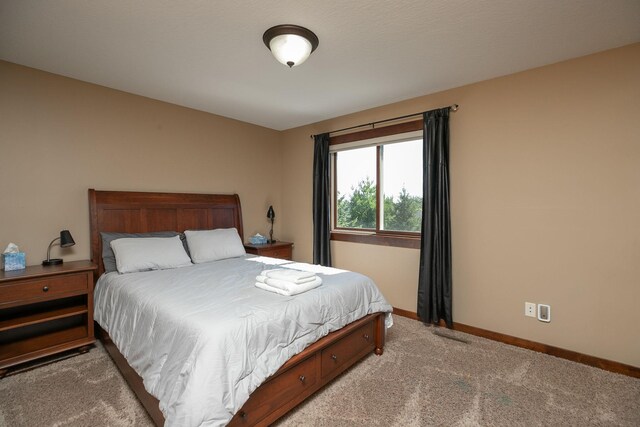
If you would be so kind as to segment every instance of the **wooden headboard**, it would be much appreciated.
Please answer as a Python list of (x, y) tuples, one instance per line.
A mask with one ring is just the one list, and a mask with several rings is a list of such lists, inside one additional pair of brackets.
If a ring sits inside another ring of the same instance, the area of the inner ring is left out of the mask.
[(236, 194), (230, 195), (175, 193), (130, 192), (118, 191), (97, 191), (89, 188), (91, 260), (98, 265), (97, 278), (104, 272), (102, 257), (102, 240), (99, 232), (114, 232), (137, 233), (160, 231), (177, 231), (211, 229), (236, 227), (243, 240), (242, 216), (239, 196)]

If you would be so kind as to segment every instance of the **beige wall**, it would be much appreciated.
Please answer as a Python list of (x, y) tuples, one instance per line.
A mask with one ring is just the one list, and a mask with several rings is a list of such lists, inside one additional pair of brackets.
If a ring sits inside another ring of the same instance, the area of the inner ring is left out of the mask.
[[(284, 132), (282, 189), (283, 199), (283, 236), (296, 242), (294, 258), (308, 262), (312, 257), (311, 195), (313, 144), (308, 135), (458, 103), (462, 108), (451, 117), (451, 192), (453, 248), (454, 321), (633, 365), (640, 366), (640, 211), (640, 43), (626, 47), (369, 110)], [(394, 306), (415, 312), (419, 250), (340, 242), (332, 242), (334, 265), (371, 275)], [(551, 304), (553, 322), (546, 324), (524, 316), (524, 301)]]
[(53, 249), (52, 255), (62, 254), (66, 260), (89, 258), (89, 222), (87, 189), (181, 192), (238, 193), (242, 202), (245, 236), (269, 230), (265, 212), (271, 203), (280, 214), (281, 198), (280, 132), (106, 88), (0, 61), (0, 246), (16, 241), (26, 253), (28, 264), (38, 264), (46, 255), (47, 244), (63, 229), (69, 228), (77, 244), (68, 250)]
[[(626, 363), (640, 367), (640, 311), (636, 307), (640, 290), (640, 43), (627, 47), (370, 110), (295, 129), (279, 132), (7, 63), (0, 63), (0, 246), (14, 240), (27, 252), (28, 264), (37, 264), (45, 255), (47, 244), (62, 228), (70, 228), (78, 245), (62, 253), (67, 260), (89, 257), (87, 188), (123, 190), (239, 193), (242, 200), (246, 236), (269, 228), (264, 214), (271, 203), (277, 211), (276, 236), (295, 242), (294, 258), (310, 262), (312, 254), (311, 193), (312, 143), (310, 134), (458, 103), (462, 109), (451, 117), (451, 188), (454, 270), (454, 321)], [(418, 262), (418, 250), (338, 242), (332, 244), (335, 265), (371, 275), (394, 306), (415, 312)], [(523, 316), (525, 301), (552, 304), (552, 322), (548, 325)]]

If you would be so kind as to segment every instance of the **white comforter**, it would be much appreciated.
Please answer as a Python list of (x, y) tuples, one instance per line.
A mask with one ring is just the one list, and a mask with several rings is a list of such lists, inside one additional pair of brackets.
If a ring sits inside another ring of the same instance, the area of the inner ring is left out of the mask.
[[(168, 426), (214, 426), (226, 424), (248, 399), (250, 393), (289, 359), (320, 338), (370, 313), (393, 310), (370, 279), (358, 273), (298, 263), (290, 263), (278, 266), (282, 261), (269, 258), (247, 256), (168, 270), (124, 274), (108, 273), (99, 278), (95, 291), (95, 320), (107, 331), (122, 354), (141, 377), (148, 392), (158, 398)], [(316, 271), (324, 283), (319, 287), (291, 298), (259, 289), (254, 286), (256, 276), (265, 268), (284, 267)]]

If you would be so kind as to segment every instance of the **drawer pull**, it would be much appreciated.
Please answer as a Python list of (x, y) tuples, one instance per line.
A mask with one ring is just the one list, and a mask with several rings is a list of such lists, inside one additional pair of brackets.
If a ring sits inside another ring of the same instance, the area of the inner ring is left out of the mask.
[(247, 417), (247, 413), (244, 411), (240, 411), (239, 414), (240, 417), (244, 419), (248, 418)]
[(369, 341), (369, 337), (370, 338), (368, 334), (364, 334), (363, 337), (366, 341)]
[(48, 292), (49, 291), (49, 287), (48, 286), (44, 286), (43, 289), (44, 292)]
[(337, 361), (337, 356), (334, 354), (332, 354), (331, 357), (332, 360)]
[(305, 377), (304, 375), (300, 375), (299, 378), (300, 382), (304, 383), (306, 378)]

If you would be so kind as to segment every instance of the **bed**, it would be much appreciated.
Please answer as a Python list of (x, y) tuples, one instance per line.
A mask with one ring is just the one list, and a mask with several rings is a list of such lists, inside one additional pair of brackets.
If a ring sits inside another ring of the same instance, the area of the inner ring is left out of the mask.
[[(249, 256), (176, 269), (133, 274), (131, 280), (115, 273), (104, 274), (101, 232), (141, 233), (170, 230), (175, 231), (236, 228), (242, 239), (243, 232), (240, 202), (237, 195), (126, 192), (89, 190), (92, 260), (98, 265), (96, 299), (102, 298), (94, 316), (106, 327), (96, 324), (97, 335), (127, 381), (157, 425), (172, 425), (187, 423), (195, 425), (269, 425), (371, 352), (381, 356), (384, 347), (385, 323), (391, 307), (372, 290), (365, 277), (354, 273), (296, 263), (280, 266), (280, 260)], [(284, 302), (273, 294), (256, 289), (250, 282), (257, 272), (269, 265), (296, 269), (315, 268), (324, 281), (321, 287)], [(203, 369), (203, 359), (221, 359), (215, 351), (221, 344), (199, 345), (209, 339), (218, 329), (232, 330), (234, 338), (248, 332), (247, 345), (236, 339), (226, 342), (224, 348), (235, 355), (232, 360), (256, 360), (256, 366), (246, 367), (246, 363), (232, 363), (228, 375), (212, 365)], [(276, 326), (290, 323), (310, 323), (313, 328), (251, 353), (256, 341)], [(205, 334), (205, 338), (194, 335), (193, 342), (205, 349), (197, 362), (180, 364), (180, 352), (192, 348), (180, 341), (170, 351), (153, 347), (172, 340), (171, 335), (188, 336), (192, 329)], [(182, 307), (186, 314), (172, 320), (188, 331), (174, 332), (173, 326), (165, 327), (151, 302)], [(115, 327), (122, 319), (136, 325), (152, 324), (147, 344), (144, 333), (138, 332), (135, 339)], [(352, 302), (333, 304), (326, 299), (331, 292), (340, 300), (349, 292), (373, 300), (367, 307), (354, 306)], [(237, 383), (230, 381), (232, 387), (218, 391), (218, 383), (206, 383), (203, 377), (221, 378), (235, 375), (236, 364), (244, 370)], [(312, 314), (334, 304), (338, 314), (331, 314), (325, 323), (317, 323), (304, 317)], [(249, 326), (207, 327), (210, 318), (217, 324), (234, 317), (251, 320)], [(190, 376), (190, 385), (179, 390), (186, 396), (171, 400), (177, 391), (166, 387), (182, 380)], [(190, 294), (180, 298), (184, 292), (170, 289), (176, 283), (192, 292), (202, 292), (202, 304)], [(201, 317), (214, 306), (217, 317)], [(186, 365), (200, 367), (200, 371), (190, 368), (185, 375)], [(186, 318), (202, 320), (184, 325)], [(252, 301), (258, 306), (244, 307), (246, 301)], [(211, 284), (228, 287), (211, 290)], [(227, 410), (228, 419), (217, 415)], [(341, 285), (345, 281), (354, 281), (353, 285)], [(199, 393), (190, 394), (183, 391), (192, 389)], [(214, 298), (206, 292), (219, 292)]]

